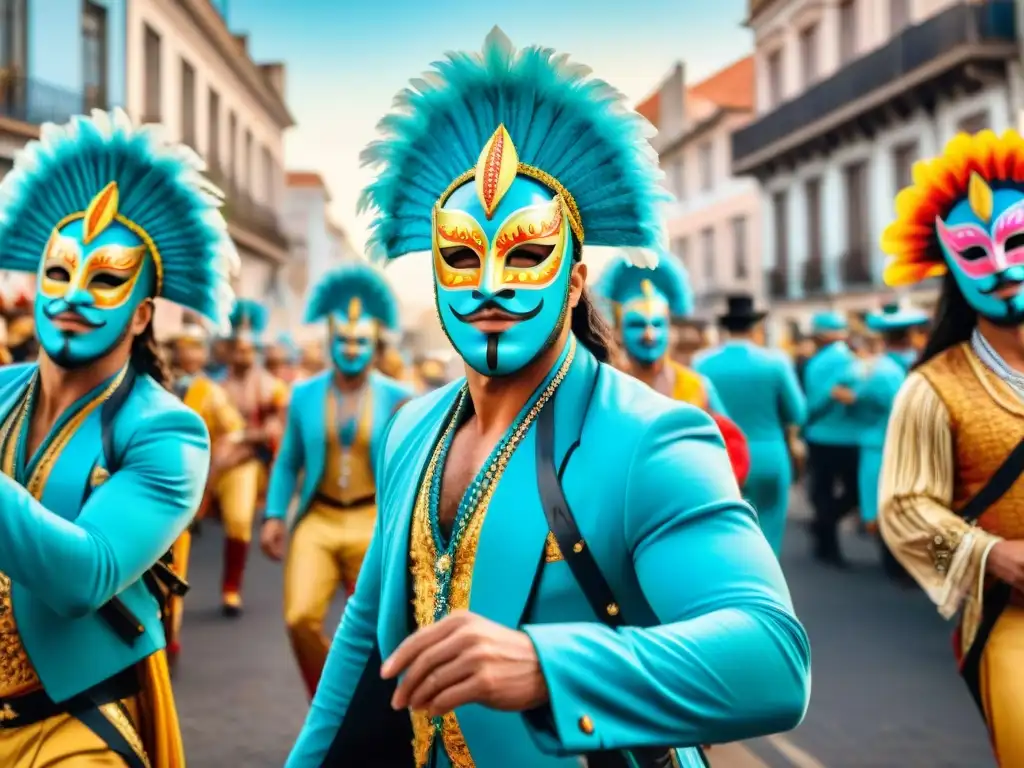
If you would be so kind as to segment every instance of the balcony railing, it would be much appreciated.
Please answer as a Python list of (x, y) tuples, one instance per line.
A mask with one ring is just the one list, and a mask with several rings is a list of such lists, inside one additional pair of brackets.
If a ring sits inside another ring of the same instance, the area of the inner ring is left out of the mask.
[(841, 272), (844, 288), (866, 287), (874, 284), (870, 264), (870, 252), (866, 247), (846, 253), (840, 260)]
[[(65, 123), (73, 116), (86, 112), (87, 101), (83, 92), (69, 90), (44, 82), (31, 79), (11, 70), (0, 69), (0, 117), (16, 120), (27, 124), (38, 125), (46, 122)], [(88, 107), (107, 106), (96, 104), (94, 97)]]
[(278, 217), (272, 209), (256, 202), (245, 192), (238, 189), (234, 182), (226, 178), (226, 174), (218, 167), (211, 167), (208, 172), (209, 177), (225, 193), (225, 204), (222, 211), (227, 220), (261, 237), (267, 241), (285, 250), (290, 247), (287, 238), (281, 230)]
[(842, 110), (863, 97), (887, 87), (935, 62), (957, 48), (973, 49), (982, 44), (1001, 45), (1007, 56), (1013, 55), (1011, 45), (1017, 38), (1014, 0), (990, 0), (984, 3), (958, 4), (916, 25), (907, 28), (883, 47), (851, 62), (836, 73), (790, 101), (784, 104), (732, 135), (732, 155), (739, 170), (745, 171), (744, 161), (819, 120)]
[(810, 294), (815, 294), (824, 291), (824, 274), (823, 263), (820, 254), (811, 254), (809, 258), (804, 265), (804, 292)]
[(789, 293), (788, 286), (788, 269), (785, 267), (776, 267), (765, 272), (765, 282), (769, 297), (775, 299), (783, 299), (788, 298)]

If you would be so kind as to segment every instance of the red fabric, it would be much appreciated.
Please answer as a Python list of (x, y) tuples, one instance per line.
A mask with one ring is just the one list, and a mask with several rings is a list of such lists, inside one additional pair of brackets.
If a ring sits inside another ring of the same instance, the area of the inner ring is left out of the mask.
[(750, 468), (750, 457), (749, 448), (746, 437), (737, 425), (731, 420), (726, 417), (716, 413), (710, 414), (722, 433), (729, 458), (738, 483), (742, 487), (746, 481)]
[(241, 595), (244, 572), (250, 543), (225, 537), (224, 544), (224, 567), (222, 581), (222, 593), (227, 594), (232, 593)]

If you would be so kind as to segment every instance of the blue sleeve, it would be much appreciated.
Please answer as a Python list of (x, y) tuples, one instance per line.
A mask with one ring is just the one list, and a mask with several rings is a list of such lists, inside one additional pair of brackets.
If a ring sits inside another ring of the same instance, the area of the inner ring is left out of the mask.
[(902, 375), (896, 375), (894, 371), (876, 368), (856, 391), (857, 399), (856, 403), (858, 412), (864, 413), (871, 417), (880, 417), (888, 415), (904, 378)]
[(805, 395), (798, 380), (794, 366), (788, 358), (782, 356), (778, 357), (779, 376), (779, 400), (780, 414), (785, 425), (802, 426), (807, 417), (808, 403)]
[(288, 407), (284, 434), (272, 467), (267, 489), (266, 519), (285, 519), (295, 492), (298, 476), (305, 466), (305, 459), (300, 424), (302, 401), (301, 397), (292, 397)]
[[(382, 517), (378, 515), (373, 536), (360, 570), (355, 591), (347, 604), (330, 649), (327, 661), (303, 727), (286, 763), (285, 768), (321, 768), (346, 715), (350, 701), (376, 644), (376, 640), (382, 578)], [(386, 435), (381, 445), (386, 446), (388, 440)]]
[[(810, 651), (807, 635), (795, 616), (781, 568), (759, 528), (753, 509), (740, 499), (723, 444), (707, 415), (690, 408), (665, 414), (650, 426), (630, 465), (625, 502), (624, 528), (638, 580), (660, 623), (656, 626), (613, 629), (596, 622), (524, 626), (534, 642), (549, 689), (550, 728), (540, 729), (527, 720), (541, 750), (560, 755), (643, 746), (688, 746), (731, 742), (792, 729), (801, 721), (808, 703), (810, 684)], [(593, 721), (590, 735), (578, 726), (584, 714)]]
[(701, 375), (707, 397), (708, 409), (712, 412), (728, 418), (729, 414), (713, 382), (705, 375)]
[(51, 512), (12, 479), (0, 473), (0, 570), (28, 589), (61, 616), (78, 617), (93, 612), (136, 581), (164, 555), (189, 524), (200, 502), (208, 473), (210, 456), (208, 431), (199, 416), (189, 409), (179, 408), (157, 412), (146, 419), (145, 428), (137, 431), (126, 446), (120, 467), (90, 495), (76, 520), (70, 521)]

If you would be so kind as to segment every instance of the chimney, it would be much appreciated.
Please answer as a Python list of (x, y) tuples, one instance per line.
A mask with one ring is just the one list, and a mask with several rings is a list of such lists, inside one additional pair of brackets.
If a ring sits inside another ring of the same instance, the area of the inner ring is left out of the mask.
[(248, 50), (247, 46), (248, 38), (248, 34), (234, 34), (233, 36), (240, 52), (245, 56), (248, 56)]
[(677, 62), (672, 71), (662, 85), (659, 97), (660, 112), (659, 117), (659, 134), (667, 141), (671, 141), (685, 130), (685, 70), (683, 62)]
[(264, 79), (281, 100), (285, 102), (285, 64), (281, 62), (271, 62), (258, 65), (262, 74)]

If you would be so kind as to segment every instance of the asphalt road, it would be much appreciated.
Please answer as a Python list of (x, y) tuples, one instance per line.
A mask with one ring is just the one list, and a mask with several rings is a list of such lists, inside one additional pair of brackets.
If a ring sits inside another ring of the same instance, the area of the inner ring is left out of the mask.
[[(983, 728), (953, 665), (948, 627), (916, 589), (902, 589), (887, 582), (880, 572), (872, 544), (850, 532), (844, 541), (854, 568), (844, 572), (824, 569), (809, 560), (799, 519), (792, 521), (783, 560), (797, 609), (809, 632), (813, 651), (813, 694), (807, 720), (791, 734), (711, 750), (714, 768), (988, 768), (994, 765)], [(281, 568), (253, 552), (246, 582), (246, 614), (235, 620), (221, 618), (218, 608), (220, 530), (208, 527), (194, 546), (182, 657), (174, 682), (190, 768), (281, 768), (302, 722), (308, 704), (290, 653), (281, 618)], [(795, 504), (798, 519), (802, 504)]]

